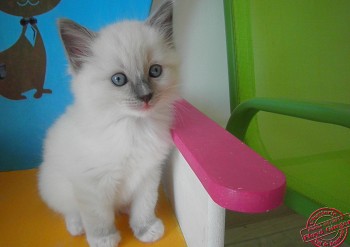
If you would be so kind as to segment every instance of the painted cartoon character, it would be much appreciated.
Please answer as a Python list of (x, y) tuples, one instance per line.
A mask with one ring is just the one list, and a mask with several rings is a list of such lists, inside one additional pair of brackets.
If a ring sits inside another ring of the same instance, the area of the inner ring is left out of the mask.
[(43, 41), (37, 25), (38, 21), (34, 16), (42, 14), (51, 10), (61, 1), (59, 0), (8, 0), (4, 1), (0, 1), (0, 10), (9, 14), (22, 17), (19, 24), (22, 25), (22, 31), (20, 36), (16, 43), (6, 50), (0, 53), (0, 95), (9, 99), (15, 100), (26, 99), (23, 93), (33, 89), (36, 90), (34, 97), (39, 98), (45, 93), (52, 93), (51, 89), (45, 89), (44, 86), (46, 70), (46, 53)]

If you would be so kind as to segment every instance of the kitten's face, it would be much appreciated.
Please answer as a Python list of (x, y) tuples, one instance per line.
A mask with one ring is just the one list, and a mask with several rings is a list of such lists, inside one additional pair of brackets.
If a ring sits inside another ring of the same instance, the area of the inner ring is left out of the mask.
[(61, 37), (65, 46), (70, 65), (71, 72), (74, 77), (73, 89), (77, 102), (89, 107), (102, 110), (112, 108), (117, 112), (139, 116), (145, 116), (157, 109), (166, 106), (170, 106), (177, 96), (178, 64), (172, 37), (172, 1), (167, 1), (145, 22), (128, 21), (109, 26), (97, 33), (91, 31), (69, 20), (60, 20), (59, 25)]
[(125, 22), (107, 27), (100, 32), (92, 44), (92, 55), (87, 61), (82, 69), (77, 75), (77, 80), (80, 84), (75, 86), (75, 90), (80, 99), (90, 101), (94, 99), (92, 103), (96, 103), (104, 105), (108, 104), (118, 108), (126, 113), (143, 115), (155, 108), (159, 104), (170, 104), (174, 99), (177, 94), (177, 73), (178, 67), (176, 55), (174, 49), (165, 43), (163, 39), (156, 30), (142, 23), (136, 22)]

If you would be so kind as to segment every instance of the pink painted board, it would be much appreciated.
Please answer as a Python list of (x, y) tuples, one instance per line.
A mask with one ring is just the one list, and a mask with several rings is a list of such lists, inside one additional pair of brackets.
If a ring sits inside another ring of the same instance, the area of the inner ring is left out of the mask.
[(202, 113), (185, 100), (178, 101), (175, 106), (176, 114), (175, 121), (172, 132), (173, 141), (203, 185), (212, 199), (220, 206), (230, 210), (248, 213), (254, 213), (265, 212), (275, 208), (282, 203), (286, 187), (286, 180), (284, 174), (255, 152), (235, 137)]

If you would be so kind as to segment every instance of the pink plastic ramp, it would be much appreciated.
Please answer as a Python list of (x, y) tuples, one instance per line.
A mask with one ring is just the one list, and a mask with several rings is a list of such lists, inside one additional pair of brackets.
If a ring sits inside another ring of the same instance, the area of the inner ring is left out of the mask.
[(284, 174), (269, 163), (243, 143), (213, 121), (207, 117), (185, 100), (181, 100), (176, 105), (176, 117), (172, 133), (173, 139), (175, 144), (193, 170), (212, 199), (220, 206), (227, 209), (240, 212), (253, 213), (265, 212), (277, 207), (282, 203), (286, 185), (286, 180)]

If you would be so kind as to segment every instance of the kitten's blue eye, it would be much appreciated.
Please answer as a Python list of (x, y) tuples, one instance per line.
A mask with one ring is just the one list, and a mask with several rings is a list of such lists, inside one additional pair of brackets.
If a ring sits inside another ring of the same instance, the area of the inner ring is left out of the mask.
[(126, 75), (122, 73), (118, 73), (114, 75), (111, 78), (112, 83), (117, 86), (122, 86), (126, 84), (127, 82), (128, 81), (126, 76), (124, 76)]
[(149, 70), (149, 76), (155, 78), (159, 77), (162, 73), (162, 66), (158, 64), (155, 64), (151, 66)]

